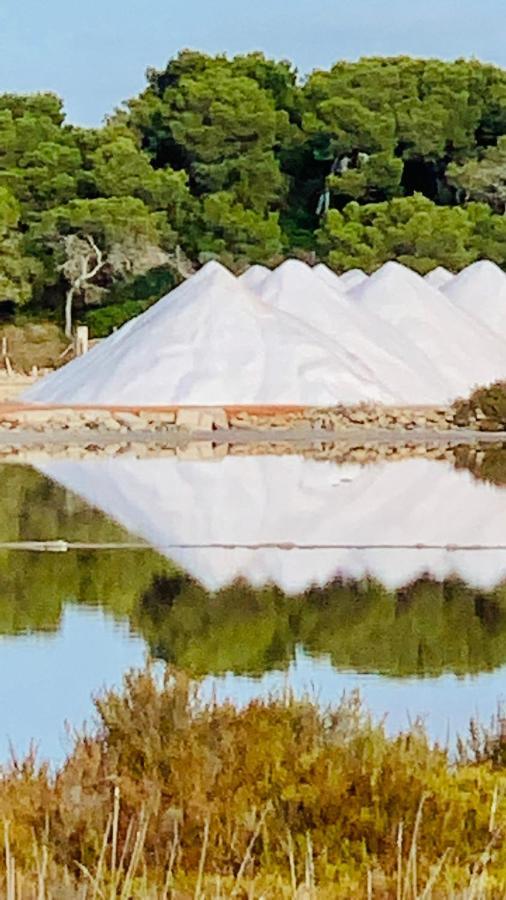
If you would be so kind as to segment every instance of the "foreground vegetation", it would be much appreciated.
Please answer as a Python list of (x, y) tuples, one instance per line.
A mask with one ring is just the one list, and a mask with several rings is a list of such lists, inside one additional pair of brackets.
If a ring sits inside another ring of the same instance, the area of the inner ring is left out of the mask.
[(184, 50), (161, 71), (149, 70), (146, 90), (113, 113), (102, 128), (79, 128), (66, 123), (61, 99), (53, 95), (0, 95), (0, 315), (54, 317), (70, 328), (73, 310), (91, 325), (93, 336), (101, 336), (145, 308), (199, 264), (216, 257), (237, 270), (253, 262), (277, 263), (286, 255), (315, 254), (338, 270), (359, 264), (368, 271), (393, 258), (424, 272), (439, 263), (455, 271), (483, 255), (506, 266), (505, 178), (506, 140), (506, 71), (474, 61), (415, 60), (406, 57), (339, 62), (328, 71), (315, 71), (303, 82), (289, 62), (266, 59), (260, 52), (228, 59)]
[(4, 824), (4, 855), (0, 863), (0, 883), (5, 897), (230, 897), (503, 897), (506, 891), (505, 792), (506, 743), (500, 733), (484, 735), (473, 725), (469, 743), (460, 745), (457, 762), (452, 762), (444, 749), (431, 747), (421, 727), (414, 725), (409, 732), (392, 739), (362, 711), (356, 697), (344, 701), (333, 710), (322, 711), (310, 701), (298, 701), (288, 696), (255, 702), (240, 711), (230, 705), (202, 705), (181, 676), (168, 672), (162, 685), (147, 671), (128, 675), (122, 693), (109, 692), (97, 700), (98, 729), (95, 735), (78, 737), (66, 765), (54, 776), (32, 758), (4, 768), (0, 782), (0, 815)]

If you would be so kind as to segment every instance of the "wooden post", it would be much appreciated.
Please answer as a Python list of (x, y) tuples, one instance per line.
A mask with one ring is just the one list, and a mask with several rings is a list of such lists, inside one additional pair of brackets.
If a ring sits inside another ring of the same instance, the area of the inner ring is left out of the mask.
[(8, 341), (7, 337), (3, 336), (1, 343), (1, 357), (8, 375), (10, 377), (13, 373), (12, 366), (8, 354)]
[(75, 355), (80, 356), (84, 355), (88, 352), (89, 346), (89, 331), (87, 326), (78, 326), (76, 330), (75, 341)]

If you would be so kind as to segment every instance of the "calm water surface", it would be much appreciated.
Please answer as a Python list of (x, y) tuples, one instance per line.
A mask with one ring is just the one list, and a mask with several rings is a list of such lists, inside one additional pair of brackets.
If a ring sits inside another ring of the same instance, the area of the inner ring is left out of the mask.
[[(410, 459), (364, 466), (286, 456), (228, 456), (216, 462), (163, 459), (56, 460), (36, 468), (11, 465), (0, 466), (3, 502), (0, 511), (0, 542), (17, 546), (0, 550), (0, 758), (7, 758), (10, 744), (22, 754), (34, 739), (41, 755), (59, 763), (70, 746), (69, 730), (93, 719), (92, 695), (106, 686), (119, 685), (124, 672), (150, 655), (187, 671), (202, 682), (202, 692), (241, 703), (289, 685), (299, 693), (309, 692), (324, 702), (337, 702), (343, 693), (358, 688), (367, 706), (395, 732), (422, 715), (433, 738), (444, 741), (464, 731), (472, 715), (488, 722), (506, 693), (506, 493), (497, 456), (480, 461), (480, 471), (428, 459)], [(66, 553), (21, 549), (23, 542), (69, 541)]]

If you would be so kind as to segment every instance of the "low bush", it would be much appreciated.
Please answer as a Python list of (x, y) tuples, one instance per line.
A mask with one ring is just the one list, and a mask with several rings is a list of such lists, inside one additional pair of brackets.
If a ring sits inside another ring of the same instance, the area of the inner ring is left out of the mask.
[(486, 430), (504, 430), (506, 426), (506, 381), (498, 381), (488, 386), (480, 387), (475, 390), (467, 400), (460, 401), (455, 405), (456, 417), (455, 422), (460, 425), (468, 425), (474, 420), (478, 419), (486, 424)]
[(103, 338), (107, 336), (116, 329), (120, 327), (128, 321), (144, 312), (148, 305), (145, 301), (128, 300), (122, 303), (112, 304), (87, 311), (81, 319), (89, 328), (91, 338)]
[(78, 739), (66, 764), (54, 777), (31, 758), (4, 769), (0, 783), (0, 815), (4, 822), (4, 857), (0, 864), (3, 896), (72, 897), (338, 897), (504, 897), (506, 892), (506, 802), (505, 743), (500, 734), (484, 736), (473, 726), (470, 743), (460, 745), (456, 762), (444, 748), (431, 747), (420, 724), (396, 737), (388, 737), (383, 724), (374, 724), (353, 697), (331, 710), (321, 710), (315, 703), (286, 696), (253, 702), (241, 710), (231, 705), (203, 704), (183, 676), (168, 672), (162, 684), (149, 670), (128, 675), (122, 693), (108, 692), (97, 700), (98, 731)]

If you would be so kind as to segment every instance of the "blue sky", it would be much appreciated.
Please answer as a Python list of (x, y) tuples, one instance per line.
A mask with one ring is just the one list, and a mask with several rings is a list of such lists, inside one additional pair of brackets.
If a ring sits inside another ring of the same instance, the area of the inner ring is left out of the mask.
[(26, 0), (0, 0), (0, 91), (54, 90), (64, 98), (70, 120), (82, 124), (96, 124), (124, 99), (134, 95), (143, 87), (146, 66), (160, 67), (180, 48), (189, 47), (206, 51), (236, 53), (260, 48), (270, 56), (293, 59), (302, 75), (317, 67), (326, 67), (339, 58), (354, 59), (362, 55), (402, 53), (447, 58), (472, 56), (506, 66), (504, 31), (506, 12), (504, 0), (424, 0), (415, 4), (405, 0), (261, 0), (135, 0)]

